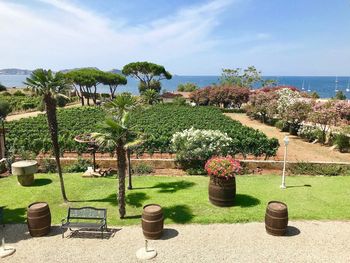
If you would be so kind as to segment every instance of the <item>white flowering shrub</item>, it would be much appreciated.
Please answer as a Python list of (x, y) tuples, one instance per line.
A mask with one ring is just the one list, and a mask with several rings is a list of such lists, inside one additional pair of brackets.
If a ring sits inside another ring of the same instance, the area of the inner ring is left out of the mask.
[(277, 110), (280, 117), (283, 118), (285, 114), (287, 114), (289, 107), (299, 100), (301, 96), (300, 96), (299, 92), (291, 90), (292, 89), (286, 88), (284, 88), (277, 91), (277, 92), (279, 96), (277, 102)]
[(298, 136), (305, 140), (309, 142), (312, 142), (321, 137), (322, 133), (321, 129), (315, 126), (302, 125), (298, 131)]
[(213, 156), (226, 156), (229, 152), (232, 141), (233, 141), (227, 134), (217, 130), (200, 130), (192, 128), (173, 134), (171, 142), (173, 150), (176, 152), (176, 156), (177, 160), (181, 161), (200, 160), (206, 160)]

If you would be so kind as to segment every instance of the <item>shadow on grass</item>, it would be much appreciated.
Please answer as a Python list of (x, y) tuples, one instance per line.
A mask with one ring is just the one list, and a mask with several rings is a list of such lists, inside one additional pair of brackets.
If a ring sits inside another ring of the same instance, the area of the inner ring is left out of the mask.
[(126, 216), (122, 219), (124, 220), (125, 219), (141, 219), (142, 216), (140, 215), (134, 215), (130, 216)]
[(194, 217), (194, 216), (189, 206), (185, 205), (173, 205), (175, 206), (164, 207), (163, 209), (165, 218), (168, 218), (172, 220), (173, 222), (183, 224), (191, 221)]
[(152, 188), (159, 188), (161, 189), (157, 191), (160, 193), (172, 193), (189, 188), (194, 186), (195, 184), (194, 182), (190, 182), (182, 180), (182, 181), (173, 182), (165, 183), (159, 183), (153, 186)]
[(26, 208), (22, 208), (10, 209), (6, 208), (6, 206), (2, 206), (3, 210), (3, 223), (22, 223), (26, 221)]
[(35, 179), (33, 185), (30, 186), (33, 187), (38, 187), (50, 184), (52, 183), (52, 180), (51, 179), (43, 178), (38, 178), (40, 179)]
[(305, 187), (313, 187), (309, 184), (305, 184), (303, 185), (298, 185), (290, 186), (286, 186), (286, 188), (290, 188)]
[(258, 205), (261, 203), (260, 200), (252, 196), (243, 194), (237, 194), (235, 198), (234, 205), (235, 206), (239, 206), (243, 208), (244, 207), (250, 207)]
[(300, 234), (300, 230), (297, 228), (293, 226), (287, 226), (286, 232), (285, 236), (295, 236)]
[(131, 206), (138, 207), (142, 207), (144, 201), (149, 199), (149, 197), (146, 193), (140, 192), (135, 192), (131, 193), (128, 193), (126, 197), (126, 203)]
[(117, 201), (117, 197), (116, 193), (114, 193), (104, 198), (98, 199), (82, 200), (69, 200), (70, 203), (74, 203), (91, 202), (107, 202), (111, 204), (113, 206), (117, 206), (118, 202)]

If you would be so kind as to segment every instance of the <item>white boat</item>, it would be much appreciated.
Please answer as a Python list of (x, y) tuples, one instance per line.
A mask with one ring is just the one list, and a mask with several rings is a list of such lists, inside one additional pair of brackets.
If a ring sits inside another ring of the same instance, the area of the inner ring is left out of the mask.
[(340, 91), (338, 89), (338, 79), (336, 75), (335, 86), (335, 92), (336, 92)]

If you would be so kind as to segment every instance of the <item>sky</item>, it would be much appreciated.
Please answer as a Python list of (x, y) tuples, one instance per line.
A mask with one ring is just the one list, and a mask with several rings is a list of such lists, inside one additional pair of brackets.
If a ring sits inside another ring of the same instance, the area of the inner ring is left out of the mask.
[(243, 68), (253, 65), (265, 75), (315, 76), (324, 75), (350, 76), (350, 0), (295, 0), (291, 1), (281, 0), (166, 0), (102, 0), (0, 0), (0, 68), (17, 68), (28, 69), (43, 68), (57, 70), (70, 68), (91, 66), (106, 70), (114, 68), (120, 69), (127, 63), (138, 61), (148, 61), (163, 65), (171, 74), (184, 75), (220, 75), (222, 68)]

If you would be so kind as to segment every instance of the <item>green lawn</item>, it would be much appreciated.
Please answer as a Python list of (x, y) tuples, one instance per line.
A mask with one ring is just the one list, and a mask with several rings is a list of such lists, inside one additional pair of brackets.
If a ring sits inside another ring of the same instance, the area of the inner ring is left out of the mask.
[[(236, 206), (229, 208), (218, 208), (209, 203), (207, 193), (208, 178), (196, 176), (176, 177), (148, 176), (133, 177), (134, 190), (127, 190), (127, 219), (119, 220), (116, 199), (117, 180), (113, 178), (83, 178), (78, 174), (65, 174), (65, 179), (67, 194), (72, 207), (90, 206), (108, 208), (108, 225), (124, 225), (139, 224), (143, 205), (150, 203), (159, 203), (164, 209), (167, 223), (228, 223), (258, 221), (263, 221), (267, 202), (271, 200), (278, 200), (286, 202), (288, 206), (290, 219), (350, 219), (350, 177), (309, 177), (305, 176), (293, 177), (287, 177), (287, 183), (288, 189), (284, 190), (279, 189), (280, 181), (280, 176), (238, 176), (237, 181), (237, 187)], [(31, 202), (40, 201), (45, 201), (49, 203), (54, 224), (59, 224), (61, 219), (66, 215), (68, 205), (61, 202), (60, 189), (57, 175), (40, 174), (36, 176), (35, 186), (29, 187), (23, 187), (17, 184), (16, 176), (0, 179), (0, 189), (1, 195), (0, 206), (4, 206), (5, 222), (25, 222), (26, 208)]]

